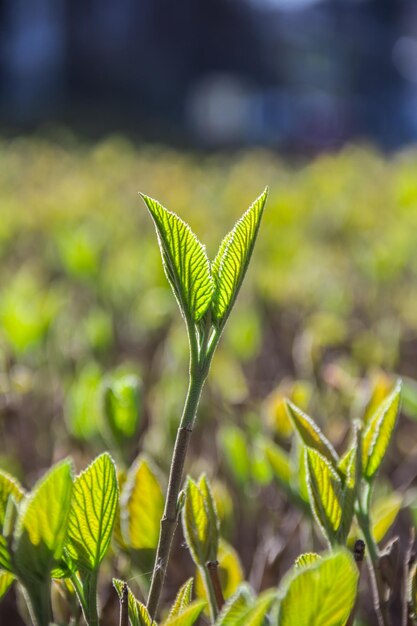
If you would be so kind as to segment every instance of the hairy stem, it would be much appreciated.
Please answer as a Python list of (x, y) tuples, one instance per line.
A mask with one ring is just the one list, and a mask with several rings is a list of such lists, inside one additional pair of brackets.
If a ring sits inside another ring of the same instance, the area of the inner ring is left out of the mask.
[(177, 434), (171, 465), (164, 511), (160, 526), (160, 534), (151, 582), (147, 605), (148, 612), (152, 620), (155, 618), (158, 608), (160, 597), (166, 574), (173, 537), (178, 521), (177, 505), (178, 497), (181, 487), (185, 460), (193, 425), (206, 375), (193, 372), (193, 358), (190, 369), (190, 379), (188, 391), (180, 424)]
[(24, 591), (28, 605), (29, 611), (33, 621), (36, 626), (48, 626), (53, 620), (52, 615), (51, 592), (51, 582), (49, 578), (47, 581), (33, 585), (24, 584)]
[(369, 512), (371, 493), (371, 488), (370, 484), (366, 484), (363, 493), (363, 497), (362, 501), (359, 499), (358, 507), (356, 513), (357, 520), (362, 532), (366, 546), (366, 551), (368, 559), (368, 567), (372, 584), (373, 598), (375, 611), (377, 615), (379, 626), (391, 626), (391, 622), (389, 614), (388, 598), (386, 586), (382, 578), (380, 568), (380, 556), (378, 546), (372, 534), (369, 516)]
[(221, 610), (225, 602), (219, 576), (219, 572), (218, 568), (219, 564), (217, 560), (215, 561), (209, 561), (207, 564), (207, 569), (210, 576), (216, 599), (217, 607), (220, 611)]
[(97, 603), (97, 571), (87, 573), (81, 577), (81, 582), (76, 575), (71, 579), (74, 585), (74, 579), (77, 580), (82, 583), (82, 594), (83, 600), (82, 603), (79, 591), (76, 586), (77, 594), (82, 605), (85, 620), (89, 626), (98, 626), (99, 624), (98, 608)]
[(219, 608), (217, 600), (216, 593), (208, 563), (204, 567), (200, 567), (200, 570), (202, 577), (209, 605), (211, 621), (213, 623), (215, 622), (219, 611)]

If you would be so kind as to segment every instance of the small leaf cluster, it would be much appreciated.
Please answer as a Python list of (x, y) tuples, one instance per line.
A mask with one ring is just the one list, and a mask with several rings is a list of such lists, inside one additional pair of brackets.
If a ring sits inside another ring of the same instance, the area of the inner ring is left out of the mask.
[(2, 595), (15, 578), (25, 590), (32, 619), (37, 626), (47, 626), (52, 620), (50, 595), (51, 579), (67, 578), (76, 591), (88, 625), (97, 621), (96, 591), (98, 571), (102, 561), (109, 548), (118, 504), (118, 487), (115, 464), (109, 454), (104, 453), (79, 475), (74, 478), (71, 461), (65, 460), (52, 467), (38, 482), (30, 493), (25, 493), (17, 481), (4, 472), (0, 472), (0, 572)]

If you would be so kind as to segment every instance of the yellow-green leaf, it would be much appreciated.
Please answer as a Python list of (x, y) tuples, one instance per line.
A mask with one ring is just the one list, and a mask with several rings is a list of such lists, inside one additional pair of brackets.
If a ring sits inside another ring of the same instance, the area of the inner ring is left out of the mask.
[(310, 552), (306, 553), (305, 553), (298, 556), (294, 563), (294, 567), (297, 568), (302, 568), (310, 565), (314, 563), (318, 560), (322, 558), (319, 554)]
[(267, 196), (268, 188), (259, 196), (223, 240), (212, 266), (212, 271), (215, 287), (213, 297), (213, 316), (219, 322), (224, 322), (230, 312), (239, 291), (249, 264), (255, 243)]
[(140, 417), (140, 383), (138, 377), (132, 374), (115, 374), (106, 381), (104, 392), (104, 402), (106, 421), (113, 436), (121, 445), (125, 439), (133, 437), (137, 431)]
[(266, 441), (264, 447), (265, 455), (269, 462), (276, 478), (284, 487), (288, 487), (290, 485), (292, 472), (290, 461), (287, 453), (280, 447), (271, 441)]
[(287, 401), (288, 412), (292, 422), (301, 439), (305, 445), (316, 450), (330, 461), (334, 465), (338, 463), (338, 456), (332, 445), (325, 436), (314, 420), (292, 403)]
[(118, 489), (115, 465), (109, 453), (104, 453), (94, 460), (75, 480), (71, 510), (68, 527), (68, 539), (66, 545), (66, 551), (78, 569), (93, 571), (97, 570), (109, 547), (116, 515), (118, 496)]
[(191, 603), (192, 596), (193, 582), (194, 578), (189, 578), (182, 586), (178, 592), (174, 602), (171, 608), (168, 616), (168, 620), (173, 618), (182, 613), (185, 608)]
[(210, 522), (203, 494), (196, 483), (189, 477), (187, 481), (185, 492), (186, 498), (182, 513), (182, 519), (185, 538), (194, 562), (198, 565), (204, 567), (208, 559), (207, 557), (210, 546), (210, 537), (211, 531), (210, 526)]
[(284, 587), (283, 596), (280, 605), (277, 626), (344, 626), (353, 607), (356, 598), (358, 574), (357, 568), (350, 554), (344, 549), (318, 560), (311, 565), (295, 571), (297, 572)]
[(24, 495), (24, 491), (16, 479), (4, 471), (0, 470), (0, 533), (3, 528), (8, 501), (10, 496), (13, 496), (16, 502), (20, 502)]
[(208, 548), (206, 556), (208, 562), (217, 560), (218, 547), (219, 543), (219, 535), (220, 523), (210, 485), (208, 481), (207, 477), (204, 473), (199, 479), (198, 486), (203, 496), (208, 518), (208, 527), (209, 535), (207, 538), (208, 544)]
[(157, 201), (147, 196), (142, 195), (155, 224), (162, 256), (165, 272), (177, 299), (181, 310), (184, 316), (196, 322), (200, 320), (210, 306), (214, 289), (214, 285), (210, 270), (210, 265), (205, 248), (191, 230), (189, 226), (174, 213), (167, 210)]
[(235, 626), (239, 621), (255, 603), (255, 598), (253, 593), (248, 584), (243, 583), (225, 604), (216, 621), (216, 626)]
[(261, 594), (257, 599), (254, 606), (248, 609), (240, 619), (234, 622), (234, 626), (263, 626), (265, 623), (265, 618), (272, 605), (277, 598), (277, 590), (267, 590)]
[(130, 624), (132, 626), (157, 626), (156, 622), (151, 620), (151, 618), (147, 610), (146, 606), (136, 599), (130, 588), (121, 580), (113, 578), (113, 584), (118, 594), (120, 602), (123, 600), (124, 590), (125, 584), (127, 588), (128, 598), (128, 612)]
[(396, 421), (399, 410), (401, 395), (401, 381), (398, 381), (393, 391), (382, 403), (371, 418), (369, 420), (363, 435), (362, 456), (362, 466), (363, 476), (368, 480), (374, 477), (382, 461), (388, 447)]
[(342, 486), (342, 481), (328, 460), (313, 448), (305, 447), (305, 459), (310, 502), (314, 515), (326, 538), (333, 544), (342, 521), (342, 507), (343, 503)]
[(22, 500), (14, 536), (14, 563), (20, 578), (24, 580), (46, 580), (53, 566), (59, 561), (63, 550), (71, 505), (71, 498), (73, 490), (72, 467), (69, 461), (65, 460), (52, 468), (35, 486), (32, 492)]
[(7, 571), (1, 570), (0, 571), (0, 600), (7, 592), (14, 580), (14, 575)]
[(401, 507), (403, 499), (401, 495), (394, 492), (377, 501), (371, 508), (372, 534), (377, 543), (381, 542), (394, 522)]
[(179, 614), (169, 619), (163, 623), (163, 626), (192, 626), (196, 623), (206, 604), (205, 600), (196, 600), (188, 606)]
[(160, 522), (164, 507), (164, 498), (161, 486), (156, 475), (149, 462), (143, 456), (139, 456), (128, 472), (120, 500), (122, 536), (127, 545), (135, 550), (146, 549), (155, 549), (158, 543)]

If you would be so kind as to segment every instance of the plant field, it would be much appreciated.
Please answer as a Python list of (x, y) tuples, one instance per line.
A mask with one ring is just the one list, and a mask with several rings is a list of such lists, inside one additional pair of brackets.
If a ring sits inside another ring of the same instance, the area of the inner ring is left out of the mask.
[[(91, 146), (66, 136), (60, 143), (32, 137), (0, 142), (0, 619), (5, 625), (46, 624), (145, 626), (187, 626), (209, 624), (223, 626), (416, 626), (417, 581), (412, 532), (417, 520), (417, 151), (385, 157), (369, 148), (353, 147), (303, 163), (287, 161), (267, 151), (206, 155), (183, 153), (157, 146), (137, 148), (119, 136)], [(184, 449), (184, 472), (171, 469), (175, 438)]]

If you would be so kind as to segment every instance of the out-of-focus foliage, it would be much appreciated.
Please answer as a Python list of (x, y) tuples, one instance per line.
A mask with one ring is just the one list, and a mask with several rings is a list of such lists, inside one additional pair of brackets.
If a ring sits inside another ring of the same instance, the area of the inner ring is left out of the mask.
[[(249, 202), (268, 184), (270, 191), (257, 248), (230, 326), (225, 330), (204, 391), (187, 470), (195, 478), (205, 471), (211, 480), (222, 533), (218, 554), (223, 589), (228, 598), (246, 578), (256, 590), (273, 587), (299, 554), (317, 548), (308, 539), (311, 528), (301, 520), (309, 508), (304, 456), (285, 407), (286, 398), (315, 418), (338, 454), (348, 447), (350, 421), (359, 417), (371, 425), (374, 410), (392, 387), (396, 372), (404, 379), (402, 414), (380, 471), (373, 507), (374, 535), (379, 542), (395, 527), (405, 532), (411, 521), (402, 507), (410, 504), (417, 519), (417, 497), (412, 490), (417, 450), (417, 254), (417, 151), (405, 152), (386, 158), (370, 149), (349, 147), (337, 154), (320, 156), (307, 163), (285, 161), (268, 151), (241, 152), (230, 155), (195, 155), (155, 146), (136, 148), (123, 138), (112, 138), (91, 147), (68, 137), (60, 143), (37, 139), (0, 140), (0, 466), (30, 486), (51, 462), (71, 454), (78, 472), (103, 450), (110, 448), (117, 462), (121, 499), (112, 542), (120, 553), (116, 575), (130, 580), (136, 596), (145, 598), (163, 502), (162, 493), (186, 389), (187, 349), (181, 318), (163, 272), (153, 224), (137, 192), (153, 196), (182, 216), (207, 245), (207, 256), (213, 260), (224, 232), (228, 232)], [(171, 565), (168, 601), (194, 569), (187, 551), (176, 547), (178, 556)], [(154, 503), (133, 527), (130, 515), (140, 500), (142, 485)], [(11, 581), (2, 577), (0, 593)], [(363, 618), (373, 623), (365, 608)]]

